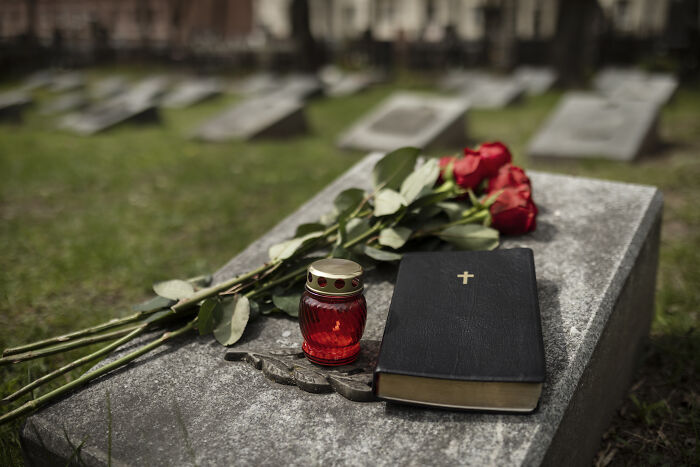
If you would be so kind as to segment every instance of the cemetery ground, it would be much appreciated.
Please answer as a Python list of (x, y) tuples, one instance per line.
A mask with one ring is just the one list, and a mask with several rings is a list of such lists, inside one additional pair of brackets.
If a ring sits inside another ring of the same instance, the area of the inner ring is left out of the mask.
[[(39, 114), (37, 104), (26, 113), (23, 124), (0, 124), (0, 348), (62, 333), (118, 316), (149, 295), (150, 283), (165, 279), (188, 277), (212, 272), (362, 157), (360, 152), (341, 151), (334, 146), (338, 135), (381, 100), (398, 89), (431, 91), (426, 78), (402, 75), (392, 84), (381, 85), (351, 97), (314, 99), (308, 104), (309, 135), (280, 141), (205, 143), (187, 138), (191, 130), (238, 99), (228, 95), (185, 109), (161, 109), (161, 124), (125, 125), (91, 137), (76, 136), (54, 128), (54, 118)], [(673, 464), (700, 463), (700, 180), (700, 86), (684, 86), (662, 113), (659, 130), (663, 144), (655, 153), (632, 164), (596, 160), (532, 164), (523, 156), (529, 140), (557, 103), (559, 91), (525, 99), (519, 105), (501, 110), (470, 110), (467, 133), (474, 142), (501, 139), (514, 150), (515, 162), (528, 168), (659, 186), (664, 193), (665, 203), (655, 316), (648, 350), (626, 399), (603, 439), (596, 462), (602, 465)], [(0, 393), (8, 394), (41, 373), (91, 351), (87, 348), (14, 367), (0, 367)], [(21, 465), (17, 422), (0, 428), (0, 465)], [(85, 368), (52, 382), (53, 388), (80, 374)], [(90, 80), (116, 70), (90, 70)], [(48, 100), (48, 92), (37, 93), (39, 104)], [(19, 82), (0, 83), (1, 91)], [(138, 74), (132, 69), (117, 72)]]

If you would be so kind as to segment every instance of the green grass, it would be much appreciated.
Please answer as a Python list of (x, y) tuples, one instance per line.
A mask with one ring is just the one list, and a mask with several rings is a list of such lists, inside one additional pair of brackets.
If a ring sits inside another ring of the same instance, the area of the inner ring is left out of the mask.
[[(0, 125), (0, 348), (10, 346), (90, 325), (124, 313), (128, 306), (148, 296), (151, 283), (164, 279), (192, 276), (213, 271), (357, 161), (363, 154), (339, 151), (334, 144), (337, 134), (398, 87), (427, 90), (425, 79), (402, 75), (398, 84), (380, 86), (355, 97), (313, 100), (307, 111), (312, 132), (306, 137), (274, 142), (207, 144), (185, 138), (198, 124), (236, 100), (229, 96), (182, 110), (162, 111), (162, 125), (124, 126), (93, 137), (79, 137), (53, 129), (53, 119), (29, 111), (24, 125)], [(498, 111), (475, 111), (470, 114), (470, 136), (476, 141), (501, 139), (513, 148), (517, 162), (535, 168), (661, 186), (666, 198), (656, 315), (648, 354), (627, 400), (605, 438), (599, 460), (625, 464), (698, 461), (699, 395), (698, 379), (700, 273), (700, 88), (681, 89), (675, 101), (664, 110), (660, 131), (665, 141), (674, 143), (661, 152), (632, 165), (597, 161), (552, 165), (531, 165), (523, 156), (526, 144), (560, 97), (556, 92), (527, 100), (514, 108)], [(82, 350), (11, 368), (0, 368), (0, 393), (6, 394), (39, 374), (86, 352)], [(19, 422), (0, 428), (0, 465), (21, 465), (18, 441)], [(61, 384), (80, 373), (75, 372), (53, 383)], [(106, 73), (107, 69), (90, 72), (94, 77)], [(48, 95), (37, 94), (43, 103)], [(144, 74), (127, 68), (129, 74)]]

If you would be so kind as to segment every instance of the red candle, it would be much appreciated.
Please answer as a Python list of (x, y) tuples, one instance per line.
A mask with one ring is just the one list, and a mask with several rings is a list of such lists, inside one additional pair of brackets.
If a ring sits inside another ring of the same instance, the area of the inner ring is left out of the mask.
[(362, 267), (353, 261), (332, 258), (316, 261), (309, 266), (305, 290), (300, 301), (299, 322), (304, 341), (302, 348), (307, 358), (314, 363), (329, 366), (345, 365), (354, 361), (360, 350), (360, 340), (364, 330), (366, 319), (366, 302), (363, 294)]

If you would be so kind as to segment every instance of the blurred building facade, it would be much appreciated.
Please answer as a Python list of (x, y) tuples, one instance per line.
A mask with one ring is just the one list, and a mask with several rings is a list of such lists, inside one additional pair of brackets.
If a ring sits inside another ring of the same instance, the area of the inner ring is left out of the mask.
[(82, 55), (87, 62), (97, 57), (141, 53), (159, 54), (166, 59), (208, 56), (234, 64), (293, 63), (294, 48), (300, 43), (294, 39), (291, 15), (292, 7), (304, 3), (302, 11), (308, 11), (308, 26), (313, 37), (331, 58), (364, 56), (368, 64), (401, 65), (428, 68), (451, 63), (509, 68), (517, 63), (546, 63), (562, 22), (561, 10), (585, 3), (596, 5), (596, 13), (587, 20), (598, 23), (592, 29), (612, 60), (647, 52), (652, 42), (667, 37), (677, 48), (695, 40), (671, 30), (670, 23), (680, 18), (697, 31), (700, 21), (696, 0), (466, 0), (199, 0), (195, 2), (184, 0), (0, 0), (0, 66), (11, 56), (21, 59), (34, 47), (39, 47), (53, 57)]

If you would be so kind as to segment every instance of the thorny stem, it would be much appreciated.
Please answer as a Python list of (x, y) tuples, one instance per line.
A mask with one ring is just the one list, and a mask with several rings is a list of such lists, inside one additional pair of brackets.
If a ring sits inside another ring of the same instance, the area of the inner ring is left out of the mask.
[(118, 359), (98, 369), (91, 371), (72, 381), (56, 389), (28, 402), (14, 410), (0, 416), (0, 425), (27, 414), (70, 391), (111, 371), (147, 353), (168, 341), (185, 333), (194, 328), (198, 319), (196, 317), (182, 327), (174, 331), (164, 333), (161, 337)]

